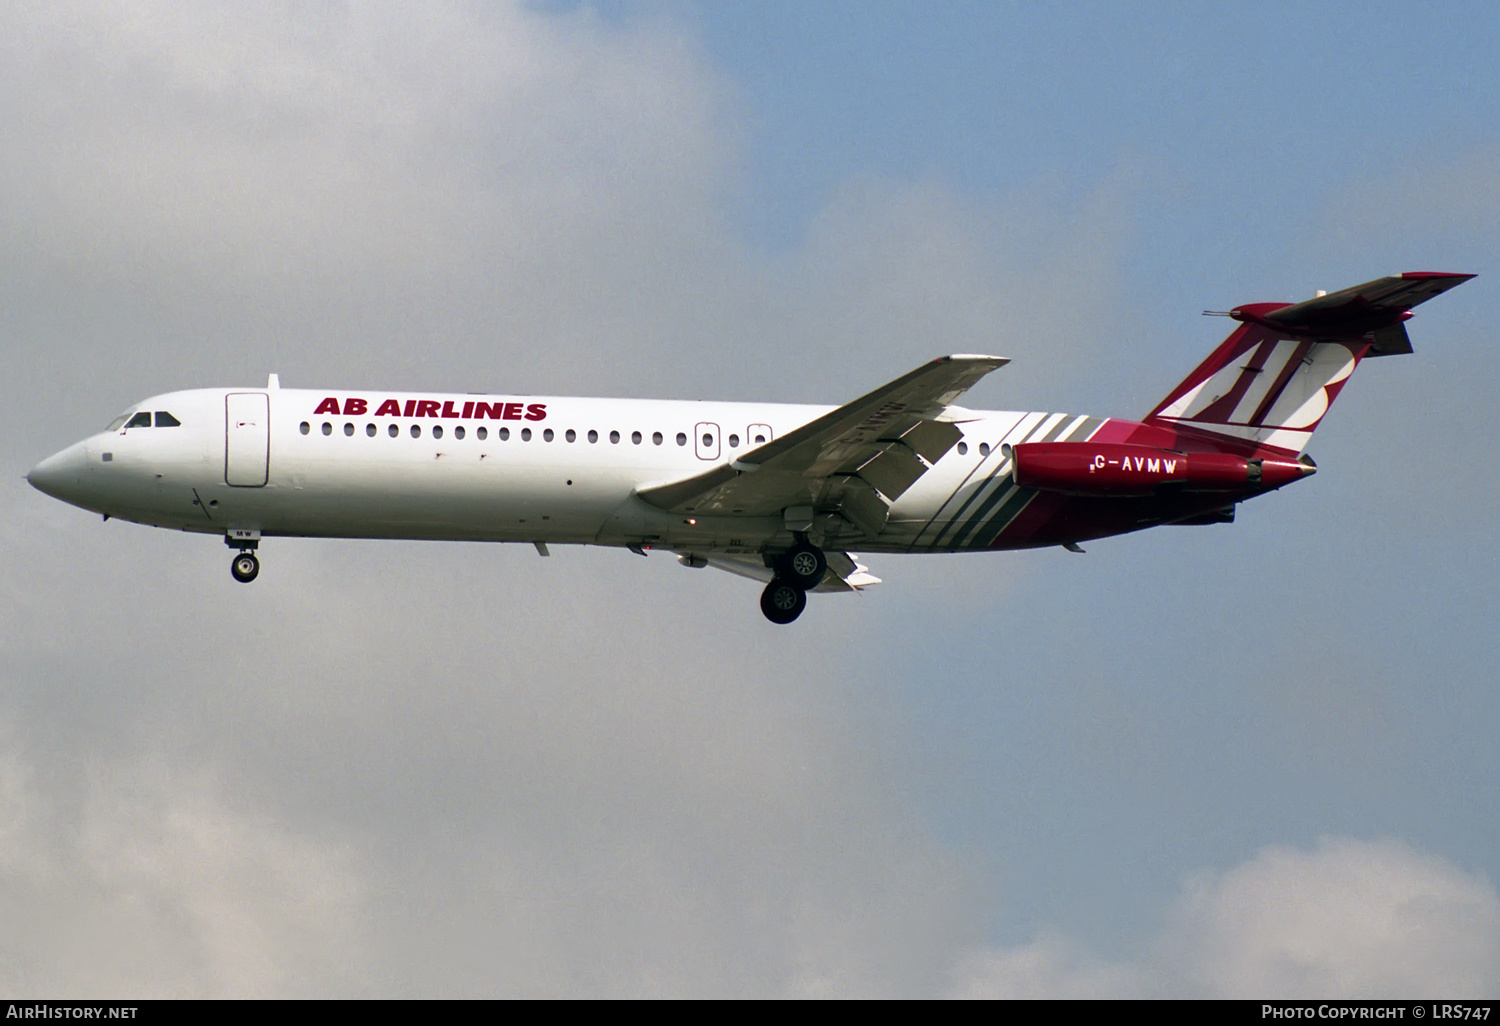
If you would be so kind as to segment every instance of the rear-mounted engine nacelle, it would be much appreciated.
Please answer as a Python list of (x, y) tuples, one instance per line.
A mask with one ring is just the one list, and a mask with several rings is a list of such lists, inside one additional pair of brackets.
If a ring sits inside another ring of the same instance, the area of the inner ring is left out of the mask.
[(1080, 495), (1124, 497), (1150, 495), (1167, 486), (1189, 491), (1239, 491), (1277, 488), (1314, 472), (1313, 466), (1292, 460), (1254, 459), (1223, 453), (1185, 453), (1148, 446), (1117, 443), (1056, 442), (1019, 444), (1011, 448), (1016, 483), (1022, 487)]

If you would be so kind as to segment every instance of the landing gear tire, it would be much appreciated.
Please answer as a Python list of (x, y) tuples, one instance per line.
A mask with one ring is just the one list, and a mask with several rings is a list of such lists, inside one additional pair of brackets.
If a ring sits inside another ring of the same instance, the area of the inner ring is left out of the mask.
[(778, 578), (772, 580), (763, 592), (760, 602), (763, 613), (773, 624), (785, 625), (795, 621), (805, 608), (807, 603), (805, 591), (795, 583)]
[(249, 583), (257, 577), (260, 567), (258, 559), (254, 553), (248, 552), (243, 552), (234, 557), (231, 566), (231, 573), (235, 580), (242, 583)]
[(821, 549), (807, 542), (801, 542), (778, 558), (776, 567), (777, 576), (804, 590), (810, 590), (822, 582), (827, 569), (827, 561)]

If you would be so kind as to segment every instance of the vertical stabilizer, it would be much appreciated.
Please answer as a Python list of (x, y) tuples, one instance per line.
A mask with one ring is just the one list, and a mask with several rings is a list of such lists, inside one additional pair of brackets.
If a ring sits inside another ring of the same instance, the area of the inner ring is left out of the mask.
[(1228, 440), (1301, 454), (1332, 403), (1363, 358), (1412, 352), (1404, 325), (1413, 307), (1467, 280), (1473, 275), (1410, 271), (1296, 304), (1260, 303), (1238, 307), (1228, 315), (1243, 323), (1148, 415), (1146, 422), (1173, 428), (1198, 430)]

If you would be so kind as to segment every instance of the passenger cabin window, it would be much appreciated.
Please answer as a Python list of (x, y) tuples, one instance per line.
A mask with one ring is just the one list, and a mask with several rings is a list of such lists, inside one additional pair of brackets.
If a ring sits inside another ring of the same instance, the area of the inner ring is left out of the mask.
[(132, 416), (125, 426), (126, 428), (151, 427), (151, 412), (143, 411)]
[(389, 436), (393, 438), (398, 437), (399, 433), (399, 425), (392, 423), (394, 424), (389, 425), (388, 432)]
[(328, 422), (324, 422), (321, 429), (323, 434), (326, 436), (331, 435), (332, 431), (332, 425)]
[(476, 430), (476, 436), (481, 441), (486, 440), (488, 432), (486, 427), (481, 425)]
[(310, 433), (310, 424), (305, 421), (300, 424), (300, 434), (307, 435)]
[(346, 436), (351, 437), (355, 434), (355, 427), (353, 423), (346, 422), (344, 426), (344, 432)]
[(679, 446), (686, 446), (687, 442), (687, 436), (684, 432), (679, 432), (676, 437), (676, 441)]
[(155, 426), (159, 428), (164, 427), (172, 427), (181, 426), (180, 421), (170, 413), (165, 411), (155, 411)]
[(653, 444), (659, 446), (663, 443), (663, 437), (662, 433), (658, 431), (653, 433), (652, 438)]

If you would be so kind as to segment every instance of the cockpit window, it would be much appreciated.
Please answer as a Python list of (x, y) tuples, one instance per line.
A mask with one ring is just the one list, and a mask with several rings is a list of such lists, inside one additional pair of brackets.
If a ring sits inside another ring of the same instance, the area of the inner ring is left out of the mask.
[(155, 427), (173, 427), (180, 426), (180, 421), (170, 413), (165, 411), (155, 411)]
[(125, 426), (126, 428), (147, 427), (151, 427), (151, 413), (147, 411), (141, 411), (132, 416)]
[(119, 416), (110, 423), (106, 431), (112, 432), (121, 429), (131, 414), (127, 413)]

